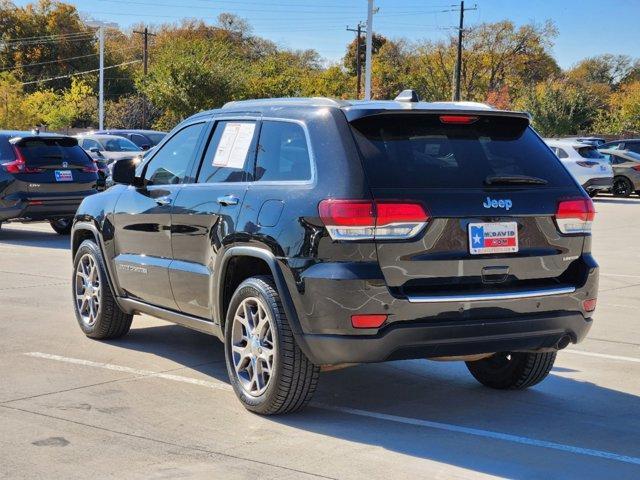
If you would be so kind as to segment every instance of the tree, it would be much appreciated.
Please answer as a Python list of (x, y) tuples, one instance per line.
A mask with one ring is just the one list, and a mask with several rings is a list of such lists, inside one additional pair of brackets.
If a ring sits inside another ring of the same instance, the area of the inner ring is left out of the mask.
[(21, 83), (9, 72), (0, 72), (0, 129), (15, 129), (30, 128), (32, 126), (32, 119), (22, 107), (23, 97), (23, 91)]
[(162, 117), (163, 112), (142, 95), (121, 96), (118, 100), (107, 102), (105, 110), (105, 123), (109, 128), (122, 129), (144, 129), (158, 122)]
[(566, 81), (552, 80), (539, 84), (524, 95), (518, 102), (517, 107), (531, 113), (533, 118), (533, 125), (542, 136), (559, 136), (577, 134), (588, 131), (595, 120), (599, 110), (599, 99), (589, 91), (581, 89)]
[(633, 74), (634, 70), (640, 68), (640, 64), (636, 61), (634, 62), (628, 55), (623, 55), (604, 54), (585, 59), (581, 61), (575, 66), (567, 72), (567, 77), (571, 80), (578, 83), (589, 83), (604, 84), (613, 88)]
[[(343, 63), (351, 75), (356, 75), (357, 69), (356, 48), (357, 50), (357, 37), (347, 45), (347, 51), (343, 59)], [(385, 37), (374, 32), (372, 38), (372, 56), (375, 56), (387, 41)], [(361, 65), (364, 71), (366, 52), (366, 35), (362, 35), (359, 51)]]
[(618, 135), (621, 134), (636, 134), (640, 133), (640, 81), (630, 82), (622, 85), (619, 91), (613, 93), (610, 98), (610, 108), (609, 113), (601, 113), (597, 122), (597, 128), (601, 131)]
[[(94, 32), (82, 22), (76, 9), (73, 5), (51, 0), (40, 0), (22, 7), (17, 7), (8, 0), (0, 0), (0, 40), (6, 43), (0, 50), (0, 68), (11, 70), (20, 81), (26, 82), (66, 75), (70, 72), (92, 69), (97, 66)], [(57, 89), (68, 87), (72, 83), (68, 77), (47, 82), (47, 87)], [(26, 91), (33, 91), (40, 87), (36, 84), (24, 86)]]

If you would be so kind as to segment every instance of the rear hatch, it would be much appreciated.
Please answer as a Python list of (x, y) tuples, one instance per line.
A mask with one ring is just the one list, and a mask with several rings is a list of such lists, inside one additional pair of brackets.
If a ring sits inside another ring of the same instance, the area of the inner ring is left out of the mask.
[(375, 202), (420, 203), (427, 214), (427, 226), (408, 239), (376, 240), (378, 259), (388, 287), (399, 296), (448, 296), (492, 292), (512, 292), (561, 287), (583, 283), (585, 271), (581, 262), (584, 238), (580, 225), (569, 234), (560, 233), (556, 216), (560, 203), (564, 211), (577, 204), (561, 202), (578, 199), (579, 208), (592, 206), (579, 187), (554, 155), (529, 126), (527, 117), (484, 114), (448, 115), (417, 113), (385, 113), (352, 120), (352, 127)]
[(20, 190), (29, 198), (55, 196), (82, 196), (94, 192), (97, 179), (97, 167), (91, 158), (79, 147), (76, 139), (71, 137), (35, 136), (29, 137), (16, 138), (9, 140), (14, 150), (15, 157), (14, 161), (3, 164), (4, 169), (13, 175), (16, 180), (22, 183)]
[(609, 159), (598, 150), (596, 146), (589, 145), (585, 146), (575, 147), (575, 149), (583, 160), (578, 160), (576, 163), (582, 167), (589, 169), (588, 174), (594, 177), (606, 177), (614, 175)]

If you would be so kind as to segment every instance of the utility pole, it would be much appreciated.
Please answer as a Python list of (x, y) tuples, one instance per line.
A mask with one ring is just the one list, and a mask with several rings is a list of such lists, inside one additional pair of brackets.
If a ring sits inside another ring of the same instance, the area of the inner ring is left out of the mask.
[(134, 31), (133, 33), (143, 35), (143, 72), (146, 77), (148, 68), (148, 36), (156, 36), (156, 34), (150, 33), (146, 26), (143, 31)]
[(464, 12), (467, 11), (476, 10), (477, 6), (475, 4), (473, 8), (465, 9), (464, 5), (464, 1), (461, 1), (460, 6), (460, 16), (458, 32), (458, 36), (457, 55), (455, 71), (455, 85), (453, 95), (453, 101), (460, 101), (461, 77), (462, 55), (463, 34), (464, 28)]
[(367, 23), (366, 53), (365, 60), (365, 100), (371, 100), (371, 79), (372, 45), (373, 23), (374, 0), (368, 0)]
[[(148, 68), (148, 38), (151, 34), (152, 37), (157, 35), (149, 32), (146, 26), (143, 31), (134, 31), (133, 33), (143, 35), (143, 74), (145, 78), (147, 76)], [(147, 114), (146, 99), (142, 105), (142, 123), (143, 128), (146, 128), (147, 122)]]
[(359, 22), (356, 29), (351, 28), (347, 27), (346, 30), (357, 33), (356, 54), (356, 62), (357, 84), (357, 99), (360, 99), (361, 93), (361, 44), (362, 24), (363, 23)]
[(117, 28), (119, 26), (114, 23), (101, 22), (97, 21), (88, 22), (87, 25), (98, 29), (99, 51), (99, 101), (98, 122), (100, 131), (104, 128), (104, 31), (105, 27)]

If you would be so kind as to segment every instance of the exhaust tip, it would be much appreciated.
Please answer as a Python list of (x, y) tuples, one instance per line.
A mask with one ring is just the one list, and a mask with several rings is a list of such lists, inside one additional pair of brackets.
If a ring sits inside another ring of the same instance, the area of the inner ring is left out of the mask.
[(567, 334), (563, 336), (562, 336), (558, 342), (557, 341), (556, 348), (557, 350), (561, 350), (567, 347), (571, 342), (571, 336)]

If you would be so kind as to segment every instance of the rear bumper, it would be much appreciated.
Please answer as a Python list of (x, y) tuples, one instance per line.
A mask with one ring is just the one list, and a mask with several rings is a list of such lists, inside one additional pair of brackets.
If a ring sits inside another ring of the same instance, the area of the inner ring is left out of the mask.
[(25, 197), (14, 200), (7, 198), (3, 199), (4, 207), (0, 207), (0, 221), (16, 219), (37, 220), (43, 220), (62, 217), (72, 217), (75, 213), (82, 200), (88, 195), (96, 191), (92, 191), (86, 195), (72, 196), (40, 197)]
[(591, 178), (585, 182), (582, 186), (585, 190), (590, 191), (595, 191), (611, 189), (613, 185), (613, 177), (601, 177), (599, 178)]
[(503, 351), (536, 350), (544, 348), (553, 348), (564, 336), (569, 335), (573, 344), (581, 341), (587, 334), (592, 324), (592, 320), (578, 313), (545, 316), (525, 316), (518, 318), (508, 318), (459, 322), (403, 324), (390, 326), (374, 336), (328, 335), (302, 335), (298, 342), (303, 343), (305, 352), (312, 362), (320, 365), (346, 363), (367, 363), (401, 359), (467, 355)]
[[(388, 289), (378, 267), (372, 263), (334, 264), (320, 264), (305, 271), (296, 290), (291, 290), (299, 325), (294, 329), (299, 344), (307, 356), (316, 364), (363, 363), (408, 358), (465, 355), (501, 351), (534, 350), (553, 347), (567, 334), (573, 344), (582, 341), (592, 325), (591, 314), (583, 310), (582, 301), (598, 297), (598, 266), (590, 254), (583, 254), (577, 261), (581, 280), (572, 285), (559, 285), (536, 290), (505, 291), (495, 286), (473, 296), (459, 292), (444, 296), (433, 292), (420, 296), (397, 296)], [(389, 317), (380, 329), (355, 329), (350, 322), (353, 314), (385, 314)]]

